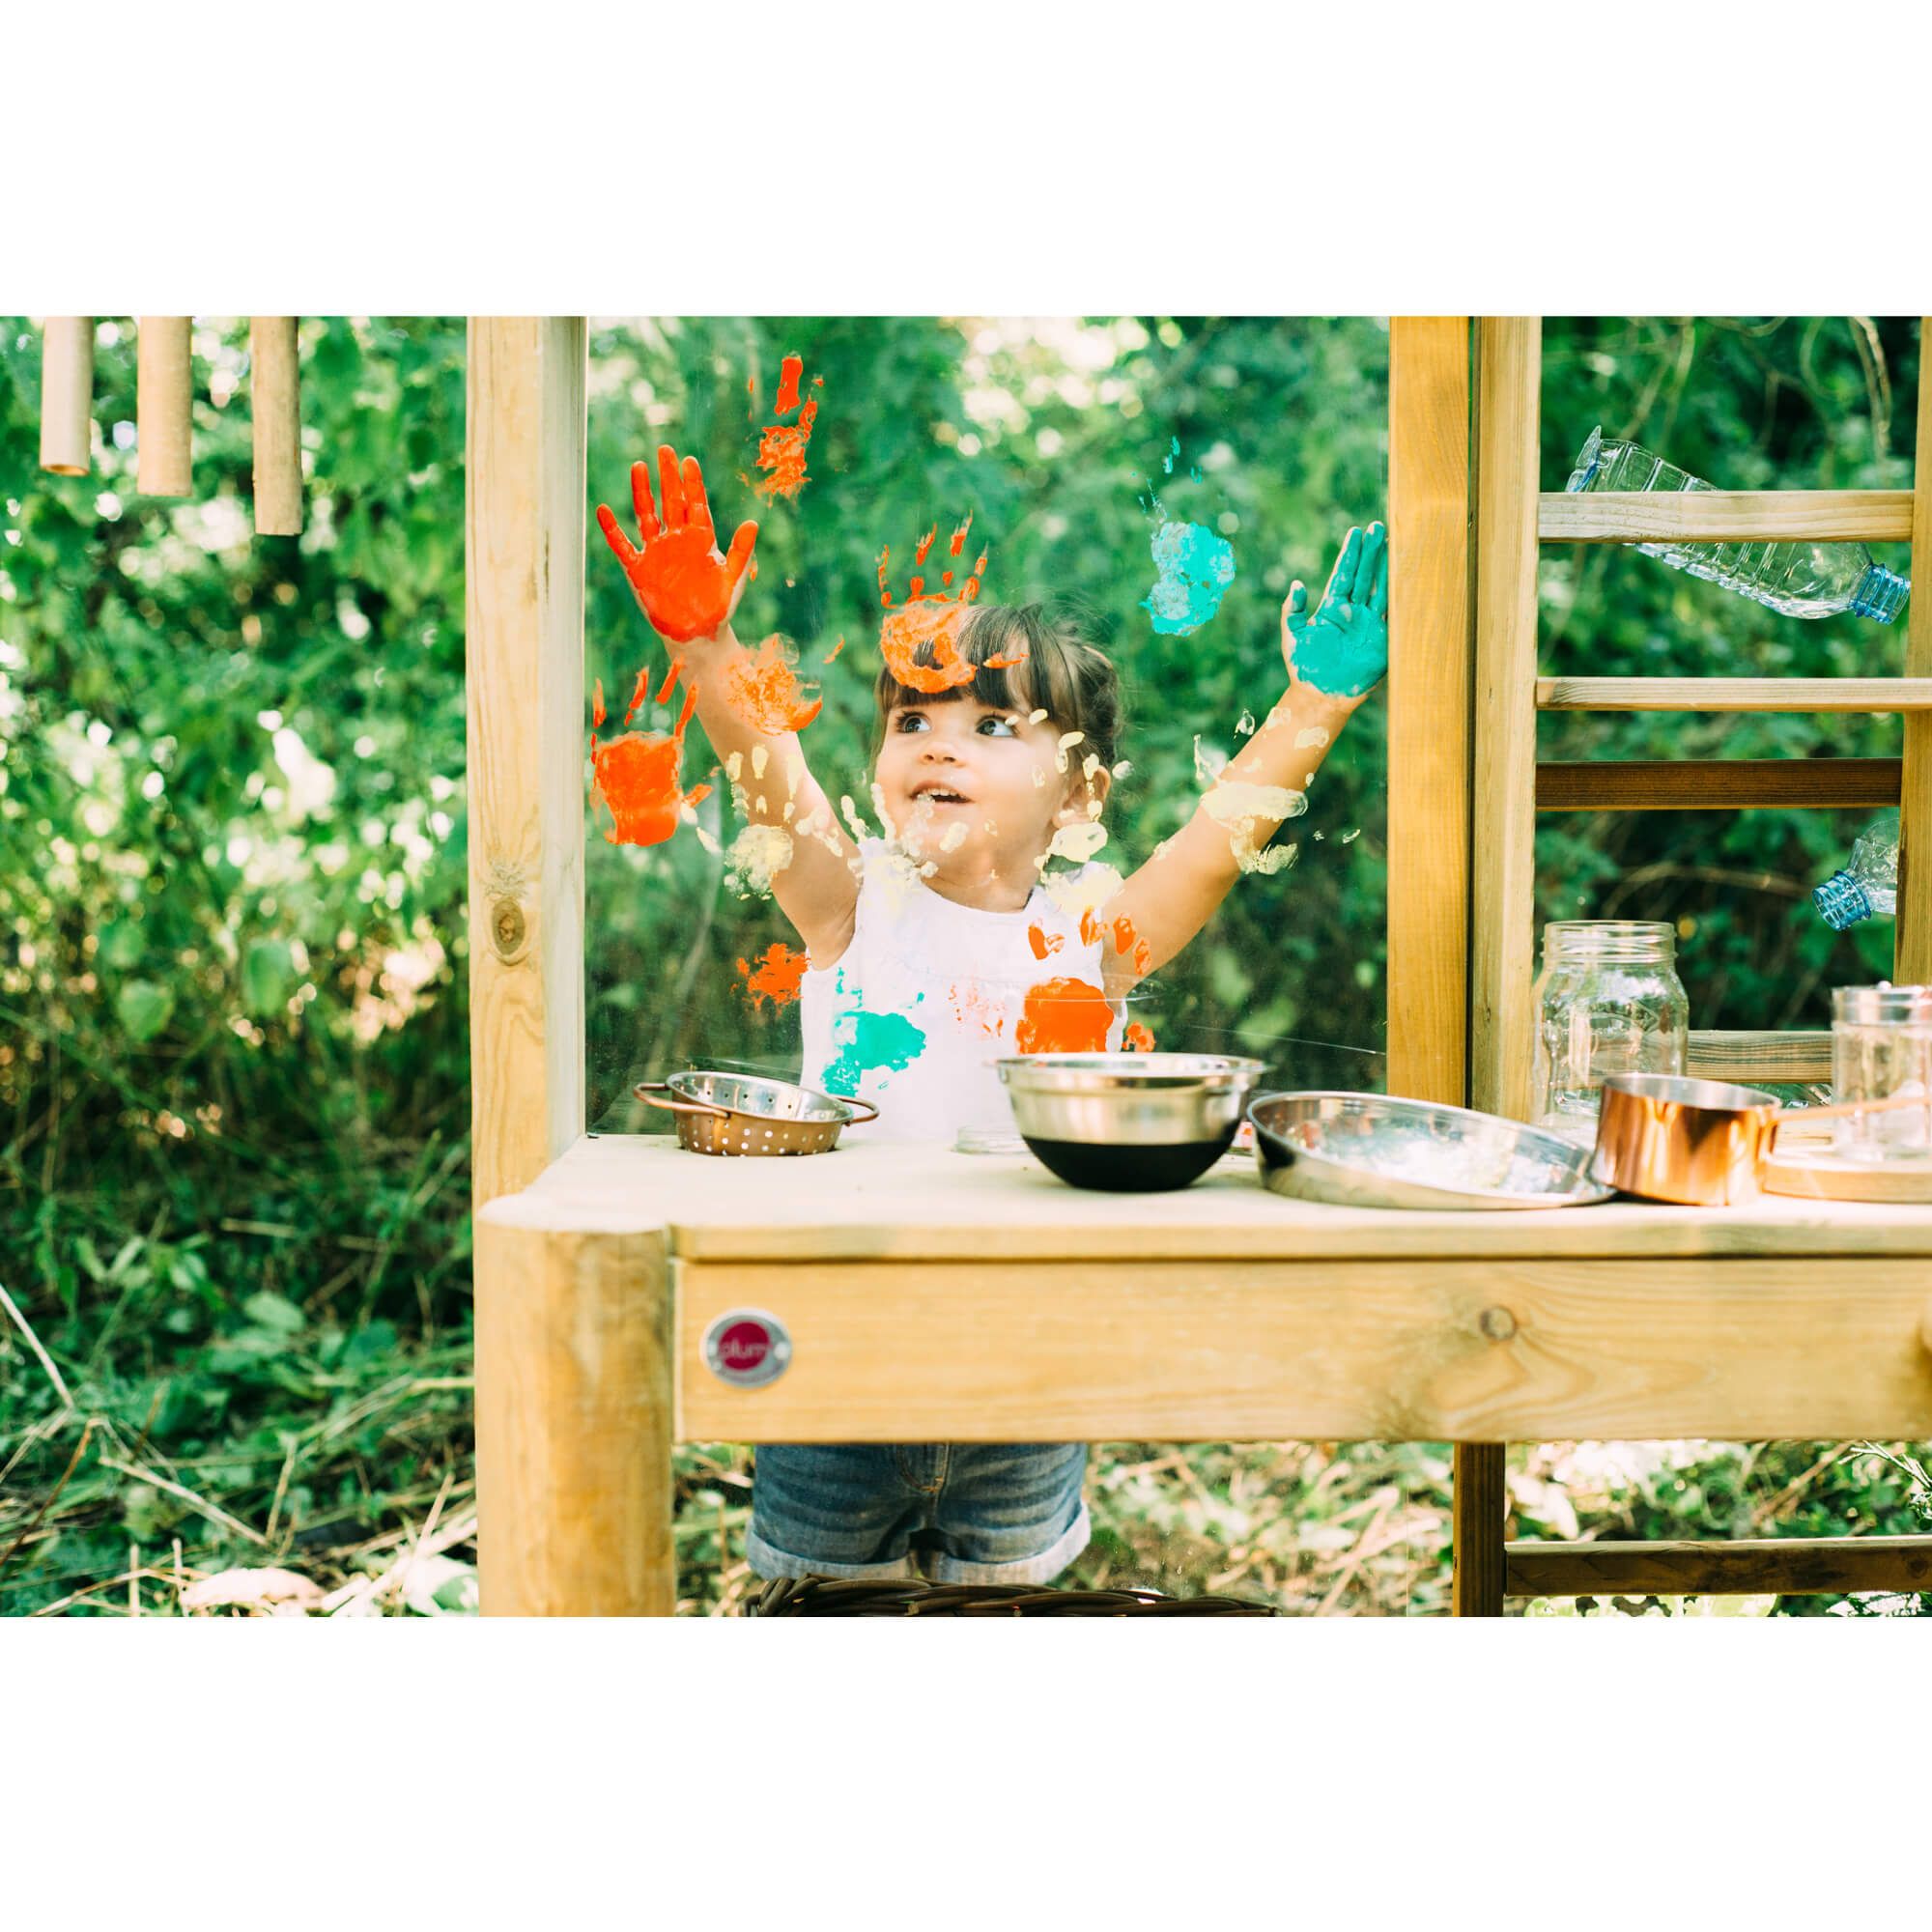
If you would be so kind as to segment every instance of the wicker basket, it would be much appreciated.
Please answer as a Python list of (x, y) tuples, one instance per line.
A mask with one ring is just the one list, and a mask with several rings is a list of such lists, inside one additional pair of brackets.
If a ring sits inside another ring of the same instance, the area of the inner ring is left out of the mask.
[(1028, 1586), (935, 1584), (913, 1579), (848, 1579), (810, 1577), (772, 1580), (748, 1606), (747, 1616), (1108, 1616), (1179, 1615), (1276, 1616), (1275, 1608), (1236, 1599), (1208, 1596), (1175, 1598), (1143, 1588), (1089, 1590)]

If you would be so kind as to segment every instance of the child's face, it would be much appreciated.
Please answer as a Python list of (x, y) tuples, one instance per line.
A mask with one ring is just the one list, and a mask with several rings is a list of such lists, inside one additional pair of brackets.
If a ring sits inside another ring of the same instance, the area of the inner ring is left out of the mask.
[(932, 704), (895, 706), (888, 717), (875, 775), (893, 832), (912, 857), (935, 862), (940, 876), (965, 883), (1029, 879), (1060, 825), (1087, 819), (1088, 791), (1081, 779), (1083, 746), (1068, 748), (1064, 773), (1058, 766), (1061, 728), (1049, 718), (1031, 724), (1026, 713), (994, 709), (969, 696)]

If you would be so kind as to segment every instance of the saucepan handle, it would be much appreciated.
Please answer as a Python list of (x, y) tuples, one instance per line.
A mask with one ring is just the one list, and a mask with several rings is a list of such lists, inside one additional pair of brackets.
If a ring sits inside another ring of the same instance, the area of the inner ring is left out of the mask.
[(854, 1096), (838, 1096), (842, 1104), (854, 1108), (862, 1108), (866, 1111), (847, 1124), (865, 1124), (879, 1118), (879, 1110), (875, 1105)]
[(1797, 1122), (1854, 1118), (1862, 1114), (1895, 1111), (1910, 1107), (1924, 1110), (1932, 1107), (1932, 1099), (1922, 1094), (1895, 1094), (1882, 1100), (1839, 1103), (1827, 1106), (1781, 1109), (1775, 1122), (1775, 1129)]
[(668, 1091), (668, 1083), (662, 1080), (637, 1083), (634, 1087), (636, 1096), (650, 1105), (676, 1113), (710, 1115), (728, 1120), (731, 1116), (729, 1110), (708, 1103), (662, 1098), (659, 1094)]

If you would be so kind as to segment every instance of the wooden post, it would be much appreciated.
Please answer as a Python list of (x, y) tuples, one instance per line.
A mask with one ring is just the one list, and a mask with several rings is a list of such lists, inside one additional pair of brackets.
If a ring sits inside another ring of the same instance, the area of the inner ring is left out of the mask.
[(257, 535), (299, 535), (303, 526), (303, 490), (301, 470), (297, 319), (290, 317), (251, 317), (250, 355), (254, 449), (254, 523)]
[(586, 326), (582, 319), (475, 319), (469, 332), (467, 657), (473, 1198), (478, 1205), (526, 1186), (584, 1130), (583, 900), (584, 765), (588, 727), (583, 689), (583, 588), (586, 472)]
[(52, 473), (73, 476), (87, 475), (91, 469), (92, 412), (95, 320), (91, 317), (49, 317), (43, 323), (41, 466)]
[(1388, 812), (1387, 960), (1387, 1084), (1389, 1093), (1461, 1105), (1466, 1097), (1466, 992), (1469, 854), (1469, 333), (1467, 318), (1394, 318), (1390, 329)]
[[(1901, 832), (1893, 977), (1895, 983), (1932, 983), (1932, 713), (1913, 712), (1905, 717), (1901, 795)], [(1909, 609), (1905, 675), (1932, 676), (1932, 381), (1920, 374), (1913, 498), (1913, 535), (1910, 569), (1915, 588)], [(1932, 341), (1932, 318), (1920, 318), (1920, 364), (1923, 371), (1926, 344)]]
[(671, 1615), (676, 1602), (672, 1525), (672, 1328), (668, 1264), (662, 1236), (570, 1233), (497, 1223), (486, 1209), (475, 1225), (476, 1427), (481, 1611), (486, 1615)]
[(185, 497), (191, 492), (191, 319), (186, 317), (138, 317), (137, 490), (147, 496)]
[(1538, 520), (1541, 327), (1536, 318), (1484, 318), (1480, 329), (1475, 668), (1474, 769), (1486, 777), (1473, 795), (1470, 1105), (1520, 1120), (1529, 1118), (1532, 1049), (1530, 996), (1533, 976)]
[[(1471, 863), (1470, 337), (1467, 318), (1415, 318), (1391, 321), (1389, 492), (1390, 584), (1388, 951), (1388, 1092), (1459, 1105), (1468, 1101), (1469, 939)], [(1501, 1614), (1503, 1576), (1503, 1450), (1499, 1444), (1454, 1445), (1454, 1607), (1458, 1614)]]

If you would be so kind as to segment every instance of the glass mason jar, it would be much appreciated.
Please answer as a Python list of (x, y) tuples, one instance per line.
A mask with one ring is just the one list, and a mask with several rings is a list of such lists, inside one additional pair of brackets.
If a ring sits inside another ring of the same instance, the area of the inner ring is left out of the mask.
[(1533, 994), (1537, 1015), (1530, 1122), (1587, 1144), (1595, 1139), (1601, 1084), (1607, 1075), (1626, 1073), (1683, 1074), (1688, 1043), (1688, 998), (1674, 968), (1675, 931), (1669, 923), (1618, 921), (1549, 922), (1544, 929), (1543, 964)]
[(1932, 987), (1877, 985), (1833, 989), (1833, 1049), (1834, 1099), (1852, 1105), (1903, 1097), (1922, 1099), (1925, 1104), (1855, 1115), (1834, 1122), (1833, 1152), (1857, 1163), (1932, 1158)]

